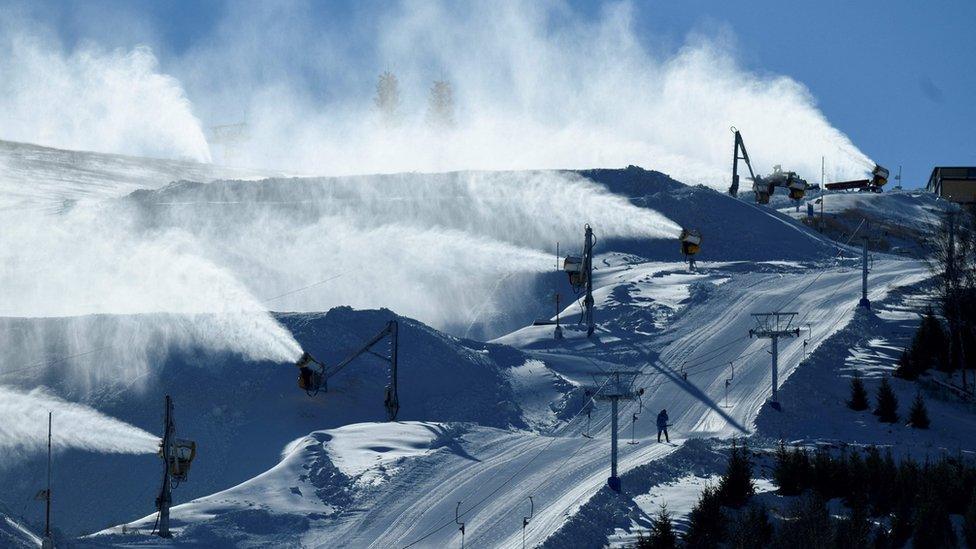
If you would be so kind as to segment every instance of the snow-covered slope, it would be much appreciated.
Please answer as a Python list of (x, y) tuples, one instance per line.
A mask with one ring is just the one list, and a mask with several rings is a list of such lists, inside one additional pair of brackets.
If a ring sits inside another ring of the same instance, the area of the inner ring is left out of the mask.
[(35, 548), (41, 545), (41, 539), (28, 528), (4, 513), (0, 513), (0, 547), (13, 549), (18, 548)]
[(98, 199), (122, 196), (138, 189), (155, 188), (180, 180), (208, 181), (220, 178), (252, 178), (269, 175), (258, 171), (204, 164), (187, 160), (154, 159), (121, 155), (57, 149), (24, 143), (0, 141), (0, 209), (35, 209), (54, 210), (81, 199)]
[[(141, 378), (104, 380), (89, 390), (79, 389), (71, 377), (71, 365), (65, 362), (3, 378), (5, 384), (27, 387), (45, 386), (66, 399), (83, 403), (152, 432), (160, 432), (163, 396), (171, 393), (175, 403), (175, 417), (180, 436), (198, 441), (200, 451), (189, 480), (175, 492), (175, 500), (181, 502), (232, 486), (260, 473), (276, 462), (286, 444), (315, 430), (386, 419), (383, 401), (388, 375), (386, 363), (367, 354), (331, 379), (329, 390), (311, 398), (297, 387), (297, 370), (293, 365), (243, 361), (239, 356), (191, 350), (175, 351)], [(455, 339), (409, 319), (400, 318), (399, 376), (401, 419), (474, 423), (500, 428), (527, 426), (508, 380), (506, 371), (525, 362), (525, 355), (507, 347)], [(57, 527), (74, 534), (94, 530), (152, 511), (160, 464), (155, 456), (101, 455), (69, 451), (55, 456), (55, 476), (58, 488)], [(343, 307), (324, 314), (282, 314), (278, 318), (312, 354), (329, 364), (335, 364), (380, 330), (393, 315), (390, 311), (355, 311)], [(0, 474), (3, 501), (23, 501), (37, 493), (44, 456), (36, 455), (33, 460), (6, 463)], [(7, 333), (26, 332), (36, 323), (46, 323), (47, 333), (57, 333), (57, 323), (70, 323), (70, 319), (3, 319)], [(129, 322), (128, 317), (101, 316), (100, 323)], [(42, 519), (38, 505), (28, 510), (29, 519)]]

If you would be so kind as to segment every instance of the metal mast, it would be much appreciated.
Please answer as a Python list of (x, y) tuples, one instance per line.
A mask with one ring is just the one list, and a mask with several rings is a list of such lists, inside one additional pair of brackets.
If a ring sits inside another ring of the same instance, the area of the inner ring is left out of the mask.
[[(858, 306), (870, 309), (871, 305), (868, 296), (868, 246), (869, 236), (866, 232), (863, 238), (862, 253), (862, 296), (859, 302)], [(867, 232), (867, 224), (865, 224), (865, 229)]]
[(592, 265), (593, 233), (592, 229), (587, 223), (585, 231), (584, 263), (583, 267), (586, 277), (586, 291), (584, 301), (584, 319), (587, 326), (587, 337), (592, 336), (595, 328), (593, 317), (593, 312), (594, 300), (592, 294)]
[(169, 527), (170, 519), (171, 493), (172, 489), (170, 473), (171, 450), (174, 426), (172, 415), (172, 401), (170, 395), (165, 396), (164, 432), (162, 444), (162, 454), (164, 465), (163, 483), (160, 494), (156, 501), (159, 514), (158, 536), (164, 538), (172, 537)]
[[(640, 375), (641, 371), (628, 371), (617, 370), (610, 372), (601, 372), (593, 375), (610, 377), (602, 384), (603, 390), (597, 392), (594, 398), (611, 401), (611, 474), (607, 481), (610, 488), (615, 491), (619, 492), (621, 487), (617, 469), (618, 455), (618, 403), (620, 399), (634, 400), (644, 393), (642, 388), (635, 391), (631, 388), (637, 375)], [(629, 381), (622, 380), (620, 376), (625, 376)]]
[(772, 395), (770, 401), (771, 406), (779, 411), (780, 407), (778, 400), (778, 338), (783, 337), (799, 337), (799, 328), (791, 328), (792, 323), (798, 313), (794, 312), (772, 312), (770, 313), (756, 313), (752, 314), (757, 323), (757, 328), (749, 330), (750, 337), (767, 338), (771, 340)]
[(48, 450), (47, 463), (47, 487), (45, 491), (46, 516), (45, 521), (45, 530), (44, 537), (42, 541), (42, 549), (53, 549), (54, 545), (50, 527), (51, 509), (51, 502), (52, 490), (51, 486), (52, 468), (52, 414), (49, 410)]

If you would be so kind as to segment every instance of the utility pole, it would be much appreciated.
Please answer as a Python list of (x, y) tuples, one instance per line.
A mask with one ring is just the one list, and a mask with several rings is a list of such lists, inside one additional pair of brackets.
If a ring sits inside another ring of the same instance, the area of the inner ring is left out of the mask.
[(585, 226), (585, 238), (584, 263), (583, 268), (586, 275), (586, 293), (584, 301), (585, 321), (587, 328), (587, 337), (592, 336), (595, 328), (593, 317), (593, 312), (594, 300), (592, 294), (592, 265), (593, 233), (592, 229), (587, 223)]
[[(559, 340), (563, 339), (563, 332), (560, 323), (560, 295), (558, 291), (558, 284), (555, 288), (556, 324), (554, 331), (554, 339)], [(557, 240), (556, 249), (556, 270), (559, 270), (560, 255), (559, 248), (559, 243)]]
[(868, 270), (869, 257), (868, 252), (869, 232), (869, 226), (866, 220), (865, 222), (865, 233), (863, 237), (862, 256), (862, 297), (859, 302), (858, 306), (870, 309), (871, 306), (868, 297)]
[(52, 489), (51, 485), (52, 469), (52, 414), (49, 410), (48, 450), (47, 463), (47, 487), (45, 491), (46, 516), (45, 523), (45, 530), (44, 537), (42, 541), (42, 549), (53, 549), (54, 546), (50, 523), (51, 515), (51, 505)]
[(822, 158), (822, 172), (821, 176), (820, 197), (820, 217), (818, 226), (820, 234), (824, 232), (823, 219), (823, 214), (825, 198), (825, 160), (823, 155)]
[(799, 337), (799, 328), (790, 328), (798, 312), (771, 312), (769, 313), (756, 313), (752, 314), (757, 323), (757, 328), (749, 330), (750, 337), (767, 338), (771, 340), (772, 395), (770, 401), (771, 406), (777, 410), (782, 409), (778, 400), (778, 341), (780, 337)]
[[(629, 371), (615, 370), (617, 371), (595, 373), (594, 376), (605, 376), (609, 378), (600, 386), (604, 388), (598, 391), (594, 398), (598, 398), (602, 400), (609, 400), (611, 404), (611, 474), (608, 480), (608, 486), (613, 490), (619, 493), (621, 486), (617, 471), (618, 453), (618, 403), (620, 399), (633, 400), (643, 394), (643, 388), (633, 391), (632, 386), (640, 371)], [(625, 380), (620, 379), (623, 375)]]
[(171, 493), (172, 489), (170, 471), (171, 456), (174, 426), (172, 414), (172, 401), (170, 395), (165, 396), (164, 431), (161, 450), (164, 464), (163, 481), (160, 494), (157, 498), (156, 502), (159, 513), (158, 536), (162, 538), (172, 538), (169, 527), (170, 519)]

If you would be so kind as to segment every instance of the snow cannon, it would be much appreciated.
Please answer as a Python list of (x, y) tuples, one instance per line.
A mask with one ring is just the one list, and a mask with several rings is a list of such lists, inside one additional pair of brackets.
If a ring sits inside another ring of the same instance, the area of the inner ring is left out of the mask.
[[(184, 439), (176, 439), (171, 443), (168, 469), (172, 479), (180, 482), (186, 480), (192, 463), (196, 455), (196, 442)], [(163, 444), (161, 441), (157, 456), (164, 460)]]
[(888, 182), (889, 170), (881, 166), (876, 164), (872, 171), (871, 188), (877, 192)]
[(787, 184), (790, 198), (794, 200), (800, 200), (804, 197), (809, 186), (806, 181), (796, 176), (796, 174), (791, 172), (792, 176)]
[(762, 177), (756, 176), (753, 182), (753, 190), (757, 204), (768, 204), (770, 200), (770, 196), (774, 193), (774, 185), (765, 181)]
[(298, 386), (305, 391), (310, 396), (315, 396), (323, 386), (325, 384), (324, 365), (313, 357), (308, 352), (304, 352), (295, 365), (299, 368)]
[(689, 264), (689, 269), (693, 270), (695, 266), (695, 261), (694, 257), (700, 250), (702, 242), (702, 237), (700, 232), (695, 229), (682, 229), (679, 239), (681, 244), (681, 249)]
[(570, 283), (574, 288), (582, 287), (586, 282), (586, 274), (583, 263), (583, 257), (571, 255), (564, 258), (563, 269), (568, 275)]

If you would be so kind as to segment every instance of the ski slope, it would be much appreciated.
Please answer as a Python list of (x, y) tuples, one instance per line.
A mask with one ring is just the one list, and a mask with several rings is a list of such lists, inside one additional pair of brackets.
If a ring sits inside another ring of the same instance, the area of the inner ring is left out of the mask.
[[(238, 487), (174, 508), (173, 522), (186, 528), (184, 542), (226, 543), (247, 529), (245, 510), (259, 508), (281, 523), (307, 517), (307, 531), (288, 540), (314, 547), (401, 547), (416, 541), (419, 547), (443, 547), (460, 541), (453, 514), (459, 501), (467, 542), (475, 546), (512, 547), (521, 545), (521, 517), (527, 513), (528, 495), (535, 500), (535, 515), (525, 532), (530, 545), (542, 543), (605, 484), (609, 465), (609, 406), (600, 403), (592, 415), (592, 439), (581, 437), (586, 418), (560, 422), (551, 432), (502, 431), (475, 425), (443, 425), (444, 430), (456, 429), (453, 448), (420, 439), (412, 443), (409, 451), (385, 450), (391, 456), (324, 482), (294, 473), (296, 453), (311, 455), (340, 469), (343, 462), (371, 463), (361, 457), (363, 447), (342, 442), (343, 437), (329, 432), (314, 433), (273, 470)], [(621, 287), (633, 293), (687, 291), (690, 277), (714, 287), (698, 300), (682, 304), (665, 330), (642, 338), (612, 327), (599, 329), (594, 340), (571, 336), (560, 345), (550, 339), (550, 327), (528, 327), (497, 340), (518, 347), (545, 366), (533, 384), (543, 388), (557, 380), (575, 385), (595, 385), (588, 372), (617, 367), (642, 371), (634, 385), (644, 387), (645, 410), (636, 425), (637, 446), (626, 444), (635, 403), (621, 406), (621, 471), (667, 456), (688, 438), (741, 436), (753, 432), (755, 419), (771, 392), (768, 340), (748, 340), (748, 330), (755, 325), (749, 313), (776, 310), (788, 302), (791, 310), (802, 311), (801, 324), (811, 323), (813, 334), (780, 344), (781, 380), (789, 379), (803, 355), (852, 320), (860, 294), (859, 272), (852, 260), (822, 269), (757, 264), (749, 268), (739, 263), (705, 265), (693, 276), (676, 264), (635, 264), (601, 273), (598, 285), (605, 301)], [(870, 298), (881, 301), (891, 288), (914, 284), (928, 277), (927, 267), (916, 261), (891, 259), (875, 262)], [(673, 422), (672, 445), (654, 443), (653, 418), (662, 407), (668, 410)], [(358, 432), (357, 438), (382, 439), (377, 433), (393, 426), (362, 424), (343, 428)], [(731, 359), (737, 363), (726, 406), (725, 387)], [(153, 525), (151, 515), (125, 528), (145, 530)], [(326, 492), (330, 496), (314, 499), (314, 511), (308, 511), (308, 492)], [(265, 538), (253, 535), (248, 538), (280, 542), (280, 530)], [(542, 405), (523, 395), (521, 409)], [(331, 493), (338, 485), (351, 486), (340, 498)], [(215, 521), (214, 529), (202, 527), (201, 520)], [(541, 398), (551, 401), (553, 392), (541, 390)], [(688, 381), (680, 376), (683, 362)]]
[[(295, 368), (183, 340), (154, 348), (146, 367), (128, 376), (86, 375), (97, 354), (80, 361), (53, 361), (3, 374), (2, 384), (24, 389), (43, 386), (59, 396), (156, 433), (163, 394), (174, 394), (179, 432), (201, 445), (190, 479), (174, 493), (175, 544), (221, 547), (295, 545), (318, 547), (444, 547), (460, 542), (455, 510), (465, 524), (465, 542), (471, 546), (519, 547), (530, 495), (536, 511), (524, 532), (529, 545), (553, 541), (605, 485), (609, 467), (609, 405), (600, 400), (586, 419), (587, 389), (600, 391), (603, 371), (639, 370), (633, 386), (645, 388), (642, 403), (623, 403), (620, 412), (620, 474), (669, 457), (693, 439), (750, 435), (771, 391), (768, 340), (748, 339), (754, 312), (797, 310), (801, 337), (780, 342), (780, 383), (787, 383), (803, 359), (852, 321), (860, 294), (859, 250), (820, 235), (787, 215), (633, 166), (620, 170), (429, 174), (211, 182), (208, 166), (62, 151), (10, 144), (4, 148), (22, 164), (17, 179), (7, 180), (10, 204), (42, 207), (55, 217), (63, 200), (89, 199), (106, 205), (104, 212), (133, 212), (138, 230), (160, 235), (178, 228), (200, 238), (199, 249), (259, 296), (289, 295), (273, 305), (297, 311), (272, 317), (305, 348), (330, 364), (338, 361), (401, 310), (373, 310), (378, 295), (422, 316), (401, 319), (400, 423), (383, 423), (382, 394), (388, 375), (383, 363), (368, 357), (338, 375), (328, 392), (311, 399), (295, 387)], [(152, 545), (153, 505), (160, 464), (154, 456), (104, 455), (72, 450), (56, 455), (57, 526), (76, 539), (78, 545)], [(544, 215), (550, 187), (562, 194), (561, 205), (586, 211), (574, 192), (611, 206), (599, 214), (617, 233), (596, 225), (595, 289), (597, 333), (589, 340), (575, 325), (579, 310), (562, 274), (543, 271), (517, 271), (555, 239), (574, 252), (585, 217), (563, 213), (557, 224)], [(0, 318), (2, 332), (31, 343), (42, 335), (50, 358), (61, 348), (77, 348), (78, 324), (93, 334), (118, 334), (152, 325), (152, 315), (105, 314), (67, 318)], [(673, 238), (650, 238), (613, 217), (623, 202), (701, 230), (705, 238), (697, 272), (686, 270)], [(878, 254), (872, 264), (870, 298), (879, 301), (895, 289), (913, 286), (930, 275), (924, 262)], [(0, 468), (1, 502), (21, 506), (37, 492), (39, 460), (27, 459)], [(314, 244), (346, 239), (347, 251), (373, 246), (379, 235), (384, 243), (334, 286), (320, 281), (336, 264)], [(388, 270), (375, 268), (379, 259), (410, 245), (427, 252), (441, 242), (475, 234), (425, 264), (422, 255), (396, 255)], [(566, 340), (555, 342), (551, 326), (530, 326), (535, 318), (552, 314), (552, 291), (562, 293)], [(662, 407), (670, 413), (672, 444), (656, 444), (653, 418)], [(514, 207), (509, 196), (478, 196), (484, 185), (535, 193)], [(891, 202), (907, 221), (927, 203), (910, 197)], [(316, 313), (315, 303), (333, 304), (363, 299), (365, 311), (341, 307)], [(31, 505), (24, 514), (36, 532), (40, 509)], [(377, 223), (385, 229), (365, 239), (354, 236)], [(493, 261), (484, 251), (498, 252), (515, 267)], [(203, 180), (165, 186), (178, 176)], [(265, 238), (269, 233), (290, 235), (287, 242)], [(433, 226), (428, 239), (406, 241)], [(471, 334), (493, 338), (488, 344), (467, 338)], [(40, 187), (24, 186), (36, 171)], [(629, 444), (633, 413), (635, 443)]]

